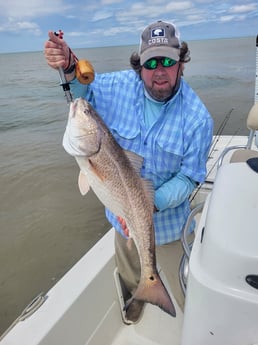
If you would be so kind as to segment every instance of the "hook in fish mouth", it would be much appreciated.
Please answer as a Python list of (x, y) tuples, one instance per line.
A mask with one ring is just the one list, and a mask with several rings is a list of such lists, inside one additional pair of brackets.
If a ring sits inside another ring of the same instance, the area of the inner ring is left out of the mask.
[(73, 118), (75, 117), (76, 107), (77, 109), (77, 103), (75, 101), (72, 101), (71, 103), (70, 101), (70, 105), (69, 116)]

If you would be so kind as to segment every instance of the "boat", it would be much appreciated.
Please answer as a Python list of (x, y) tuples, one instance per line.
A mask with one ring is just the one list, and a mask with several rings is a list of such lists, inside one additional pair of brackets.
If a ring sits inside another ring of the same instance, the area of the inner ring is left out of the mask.
[[(257, 191), (258, 187), (258, 100), (257, 98), (247, 117), (247, 126), (250, 131), (249, 136), (215, 136), (207, 165), (208, 174), (205, 182), (194, 191), (191, 204), (192, 210), (183, 230), (181, 242), (184, 249), (178, 273), (178, 277), (185, 299), (183, 310), (175, 301), (176, 317), (172, 317), (156, 306), (146, 303), (143, 314), (138, 323), (129, 325), (125, 323), (123, 291), (115, 262), (114, 236), (115, 230), (111, 229), (71, 268), (58, 283), (45, 294), (38, 294), (0, 338), (0, 345), (52, 345), (56, 344), (69, 345), (230, 345), (258, 345), (258, 229), (257, 225), (258, 205)], [(173, 287), (169, 283), (168, 277), (165, 273), (171, 269), (168, 262), (168, 269), (158, 271), (173, 301)], [(189, 243), (188, 229), (193, 218), (197, 219), (194, 232), (194, 241)], [(258, 98), (258, 87), (256, 82), (256, 97)]]

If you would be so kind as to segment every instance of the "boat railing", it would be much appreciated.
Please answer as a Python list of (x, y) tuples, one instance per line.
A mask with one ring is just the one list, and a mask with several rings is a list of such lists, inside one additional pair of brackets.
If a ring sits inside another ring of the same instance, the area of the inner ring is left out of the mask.
[(191, 252), (193, 243), (193, 241), (189, 242), (188, 238), (190, 234), (190, 228), (192, 224), (192, 222), (197, 214), (202, 212), (204, 206), (204, 202), (201, 202), (193, 208), (188, 217), (182, 232), (181, 241), (184, 253), (183, 254), (180, 262), (179, 269), (179, 280), (182, 291), (185, 296), (186, 290), (188, 271), (188, 266)]
[(218, 161), (217, 166), (218, 164), (218, 170), (222, 165), (225, 157), (230, 151), (237, 150), (247, 150), (247, 145), (233, 145), (235, 146), (231, 146), (224, 149), (219, 158)]

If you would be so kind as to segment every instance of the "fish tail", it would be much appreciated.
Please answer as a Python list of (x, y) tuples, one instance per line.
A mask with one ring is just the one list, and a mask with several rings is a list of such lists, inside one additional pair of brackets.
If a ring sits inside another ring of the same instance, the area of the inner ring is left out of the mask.
[(147, 279), (146, 278), (142, 278), (132, 298), (133, 299), (141, 300), (158, 306), (164, 311), (174, 317), (176, 316), (176, 312), (175, 307), (169, 295), (167, 290), (162, 281), (158, 273), (153, 275)]

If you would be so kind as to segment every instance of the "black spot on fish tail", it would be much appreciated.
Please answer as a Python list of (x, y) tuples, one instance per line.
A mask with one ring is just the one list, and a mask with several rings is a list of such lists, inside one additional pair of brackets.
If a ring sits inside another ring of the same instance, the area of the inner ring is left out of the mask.
[(176, 316), (176, 312), (175, 307), (170, 297), (166, 288), (163, 283), (158, 274), (150, 276), (146, 281), (141, 280), (132, 298), (127, 305), (127, 309), (131, 301), (135, 299), (150, 303), (154, 305), (158, 306), (164, 311), (170, 315), (174, 317)]

